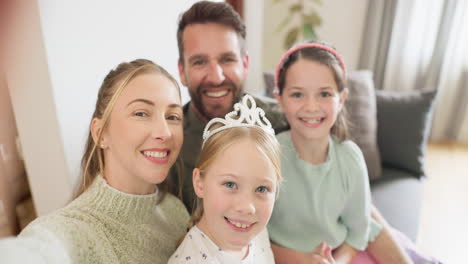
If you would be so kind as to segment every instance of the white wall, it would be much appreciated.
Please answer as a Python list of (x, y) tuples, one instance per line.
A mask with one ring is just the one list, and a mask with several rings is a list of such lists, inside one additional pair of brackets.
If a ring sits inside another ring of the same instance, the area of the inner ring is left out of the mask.
[(248, 75), (245, 85), (246, 92), (255, 93), (262, 93), (264, 88), (262, 75), (263, 73), (263, 39), (264, 21), (263, 16), (264, 4), (264, 0), (256, 0), (254, 1), (244, 1), (244, 18), (246, 26), (247, 35), (246, 40), (246, 45), (250, 60)]
[(110, 0), (100, 1), (88, 0), (74, 1), (52, 0), (40, 0), (40, 13), (49, 68), (56, 105), (60, 129), (63, 139), (67, 162), (70, 169), (72, 180), (76, 182), (79, 172), (79, 165), (77, 161), (81, 158), (83, 145), (87, 135), (89, 119), (93, 111), (98, 88), (106, 74), (120, 62), (132, 60), (138, 58), (148, 58), (163, 66), (172, 74), (178, 77), (177, 64), (178, 57), (176, 35), (178, 15), (196, 1), (175, 1), (170, 4), (163, 4), (159, 1), (148, 0), (132, 1), (120, 1)]
[[(131, 1), (103, 0), (98, 1), (90, 0), (71, 1), (55, 0), (35, 0), (20, 9), (22, 13), (18, 15), (15, 49), (11, 53), (12, 64), (8, 74), (8, 81), (19, 132), (25, 155), (25, 162), (36, 207), (39, 215), (49, 212), (65, 204), (70, 197), (73, 188), (79, 178), (79, 165), (98, 89), (105, 75), (120, 62), (141, 58), (148, 58), (163, 66), (178, 79), (177, 63), (178, 55), (176, 37), (176, 31), (179, 14), (191, 6), (196, 0), (173, 1), (169, 2), (149, 0)], [(183, 92), (184, 102), (189, 98), (185, 88)]]
[[(345, 62), (350, 70), (356, 69), (358, 65), (361, 43), (368, 3), (369, 0), (355, 0), (351, 1), (333, 0), (324, 0), (322, 5), (317, 8), (322, 18), (322, 24), (317, 30), (318, 35), (321, 40), (333, 43), (334, 45), (342, 55)], [(265, 26), (263, 48), (263, 69), (266, 71), (273, 71), (278, 61), (284, 52), (283, 47), (283, 39), (287, 29), (277, 33), (278, 26), (287, 14), (288, 7), (288, 3), (297, 2), (296, 0), (287, 0), (273, 5), (274, 0), (264, 0), (265, 4), (264, 18)]]

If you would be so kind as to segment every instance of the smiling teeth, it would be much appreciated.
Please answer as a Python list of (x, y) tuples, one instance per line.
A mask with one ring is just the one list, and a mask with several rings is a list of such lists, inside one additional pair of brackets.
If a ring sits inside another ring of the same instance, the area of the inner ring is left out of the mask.
[(315, 124), (320, 122), (321, 120), (321, 118), (317, 118), (313, 119), (301, 119), (307, 123), (311, 124)]
[(167, 155), (167, 151), (161, 152), (149, 151), (145, 151), (142, 153), (146, 156), (157, 158), (165, 158)]
[(226, 90), (222, 91), (214, 92), (206, 92), (206, 95), (210, 97), (220, 97), (224, 96), (228, 94), (228, 91)]
[(243, 224), (236, 222), (232, 221), (228, 219), (229, 222), (237, 227), (241, 228), (245, 228), (244, 229), (251, 226), (251, 224)]

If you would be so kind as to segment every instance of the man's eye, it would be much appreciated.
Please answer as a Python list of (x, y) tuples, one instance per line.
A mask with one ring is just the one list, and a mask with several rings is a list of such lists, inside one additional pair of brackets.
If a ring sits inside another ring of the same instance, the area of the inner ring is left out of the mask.
[(230, 189), (232, 189), (236, 187), (237, 186), (236, 183), (232, 182), (227, 182), (223, 184), (225, 186)]
[(205, 63), (205, 61), (203, 60), (197, 60), (193, 62), (193, 65), (196, 66), (204, 65)]
[(230, 57), (223, 58), (223, 61), (226, 62), (235, 62), (236, 60), (235, 59)]

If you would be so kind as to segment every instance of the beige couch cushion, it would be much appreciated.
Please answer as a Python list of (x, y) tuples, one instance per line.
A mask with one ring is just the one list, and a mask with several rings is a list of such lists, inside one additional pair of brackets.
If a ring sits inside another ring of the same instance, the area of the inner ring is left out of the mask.
[(347, 101), (345, 103), (348, 116), (348, 122), (350, 130), (351, 138), (361, 149), (364, 155), (366, 162), (370, 179), (376, 179), (380, 177), (382, 172), (380, 152), (377, 143), (377, 112), (375, 91), (372, 72), (370, 71), (362, 70), (360, 71), (353, 71), (349, 73), (348, 80), (348, 86), (349, 92)]

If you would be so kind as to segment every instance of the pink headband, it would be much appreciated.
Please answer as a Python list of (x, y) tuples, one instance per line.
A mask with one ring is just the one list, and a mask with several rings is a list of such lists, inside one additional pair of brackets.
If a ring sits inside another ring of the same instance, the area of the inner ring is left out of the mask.
[(346, 68), (344, 63), (340, 55), (332, 48), (328, 46), (322, 44), (316, 43), (303, 43), (289, 49), (282, 57), (281, 59), (277, 65), (275, 73), (275, 91), (279, 93), (278, 80), (280, 71), (286, 59), (293, 53), (301, 49), (306, 48), (311, 48), (313, 47), (325, 50), (333, 54), (338, 61), (340, 65), (343, 70), (344, 78), (346, 78)]

